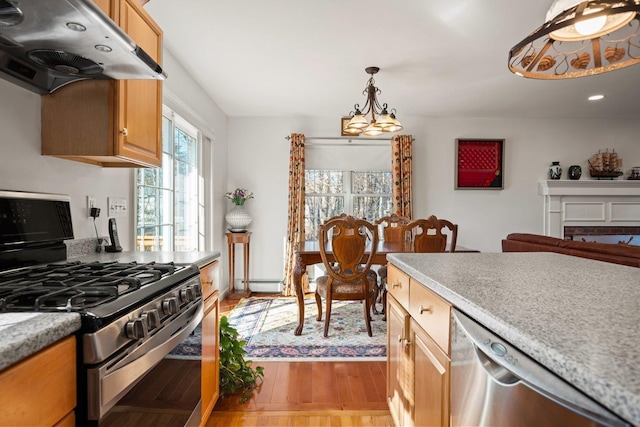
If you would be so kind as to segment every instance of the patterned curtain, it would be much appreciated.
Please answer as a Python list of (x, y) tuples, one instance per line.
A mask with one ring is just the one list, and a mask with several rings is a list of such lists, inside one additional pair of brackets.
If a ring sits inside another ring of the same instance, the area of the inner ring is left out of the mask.
[(393, 179), (392, 200), (393, 204), (392, 209), (392, 213), (412, 218), (412, 141), (413, 139), (411, 135), (397, 135), (392, 138), (391, 146), (392, 150), (392, 169)]
[[(305, 238), (305, 161), (304, 157), (305, 151), (305, 138), (303, 134), (291, 134), (289, 173), (288, 219), (284, 283), (283, 296), (295, 296), (295, 289), (293, 281), (293, 273), (295, 266), (295, 248), (299, 242), (304, 242)], [(308, 276), (305, 274), (302, 279), (303, 291), (307, 292), (309, 288)]]

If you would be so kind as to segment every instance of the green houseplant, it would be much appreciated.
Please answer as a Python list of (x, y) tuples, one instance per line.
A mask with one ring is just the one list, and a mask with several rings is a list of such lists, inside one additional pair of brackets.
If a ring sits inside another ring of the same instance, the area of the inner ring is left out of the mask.
[(243, 348), (246, 342), (238, 339), (239, 334), (235, 328), (229, 324), (228, 318), (225, 316), (220, 317), (220, 396), (225, 397), (240, 393), (240, 402), (246, 402), (250, 397), (252, 392), (258, 385), (258, 380), (263, 378), (264, 367), (258, 366), (254, 369), (251, 366), (251, 361), (245, 359), (246, 352)]

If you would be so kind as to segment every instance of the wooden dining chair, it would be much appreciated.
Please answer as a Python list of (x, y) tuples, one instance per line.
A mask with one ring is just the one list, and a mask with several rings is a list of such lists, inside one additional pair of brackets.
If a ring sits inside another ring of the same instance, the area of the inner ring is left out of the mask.
[[(390, 215), (382, 217), (376, 220), (375, 223), (382, 232), (382, 239), (387, 242), (402, 242), (405, 237), (404, 229), (401, 227), (412, 221), (409, 217), (398, 215), (394, 213)], [(384, 314), (386, 309), (384, 295), (384, 291), (387, 280), (387, 266), (386, 264), (377, 269), (377, 273), (380, 281), (376, 291), (372, 308), (374, 314), (378, 314), (376, 304), (379, 299), (382, 304), (382, 314)]]
[(434, 253), (447, 251), (447, 241), (450, 237), (449, 252), (454, 252), (456, 247), (458, 226), (447, 220), (439, 219), (436, 216), (432, 215), (425, 219), (421, 219), (415, 220), (403, 226), (403, 233), (410, 239), (412, 251), (422, 253)]
[(315, 297), (318, 310), (317, 320), (322, 321), (322, 307), (321, 298), (325, 299), (326, 313), (324, 331), (324, 336), (328, 337), (328, 332), (333, 300), (358, 300), (364, 302), (364, 312), (365, 324), (368, 335), (372, 337), (370, 309), (376, 286), (377, 276), (370, 268), (376, 251), (378, 240), (377, 227), (369, 222), (346, 215), (328, 220), (321, 225), (319, 229), (320, 254), (327, 274), (316, 278), (316, 288)]

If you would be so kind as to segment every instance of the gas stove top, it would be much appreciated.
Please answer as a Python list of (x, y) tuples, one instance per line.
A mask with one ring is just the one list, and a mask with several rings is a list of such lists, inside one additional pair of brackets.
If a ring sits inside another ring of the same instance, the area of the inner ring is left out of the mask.
[(82, 263), (77, 261), (57, 263), (26, 268), (0, 273), (0, 311), (64, 311), (81, 312), (96, 306), (113, 301), (122, 296), (170, 276), (186, 267), (170, 263), (162, 264), (158, 263), (140, 264), (136, 263), (100, 262)]
[(75, 261), (41, 265), (0, 272), (0, 312), (44, 311), (49, 312), (76, 312), (82, 315), (82, 329), (86, 332), (93, 332), (124, 314), (132, 311), (155, 297), (172, 289), (187, 280), (199, 274), (198, 267), (186, 264), (165, 263), (107, 262), (81, 262)]

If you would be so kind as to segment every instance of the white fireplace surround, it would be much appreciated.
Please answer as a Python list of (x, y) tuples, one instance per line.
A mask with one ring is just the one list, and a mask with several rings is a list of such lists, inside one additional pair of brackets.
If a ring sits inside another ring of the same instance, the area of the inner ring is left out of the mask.
[(539, 194), (544, 197), (543, 207), (544, 211), (543, 223), (545, 235), (564, 239), (564, 226), (585, 227), (591, 226), (604, 227), (613, 227), (640, 226), (640, 180), (588, 180), (551, 180), (539, 181)]

